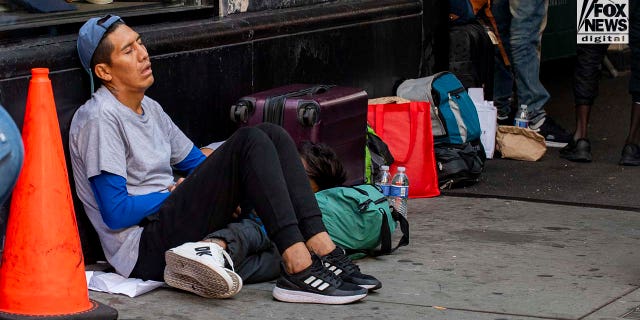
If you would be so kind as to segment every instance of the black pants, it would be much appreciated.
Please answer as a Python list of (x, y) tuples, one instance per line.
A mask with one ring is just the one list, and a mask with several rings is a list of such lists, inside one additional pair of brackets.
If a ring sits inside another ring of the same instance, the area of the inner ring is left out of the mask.
[(262, 124), (256, 127), (242, 128), (237, 131), (184, 180), (163, 203), (156, 217), (145, 226), (141, 236), (138, 260), (130, 276), (145, 279), (162, 280), (165, 263), (164, 251), (187, 242), (199, 241), (214, 231), (225, 228), (232, 220), (232, 214), (240, 203), (251, 203), (263, 222), (270, 238), (281, 253), (296, 242), (302, 242), (325, 230), (319, 209), (293, 140), (282, 128), (269, 124)]
[[(601, 75), (601, 66), (609, 45), (607, 44), (577, 44), (577, 59), (574, 77), (574, 96), (576, 105), (593, 105), (594, 101), (598, 94), (599, 82)], [(630, 27), (629, 34), (630, 38), (629, 45), (631, 49), (631, 75), (629, 85), (629, 92), (632, 96), (633, 102), (640, 102), (640, 5), (636, 5), (635, 1), (630, 1)]]
[(609, 44), (578, 44), (577, 49), (576, 66), (574, 76), (574, 86), (573, 86), (575, 102), (576, 105), (593, 105), (595, 99), (598, 95), (599, 83), (601, 76), (602, 66), (603, 60), (608, 50)]

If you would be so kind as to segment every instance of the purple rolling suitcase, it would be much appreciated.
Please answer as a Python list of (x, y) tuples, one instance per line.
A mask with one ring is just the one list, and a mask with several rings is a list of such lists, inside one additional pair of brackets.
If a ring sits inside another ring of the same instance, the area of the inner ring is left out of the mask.
[(339, 86), (300, 84), (293, 84), (260, 92), (241, 98), (236, 104), (231, 107), (231, 119), (243, 126), (252, 126), (264, 122), (270, 122), (280, 125), (290, 134), (297, 145), (306, 140), (316, 143), (325, 143), (334, 149), (347, 171), (347, 185), (360, 184), (364, 182), (367, 109), (367, 93), (361, 89)]

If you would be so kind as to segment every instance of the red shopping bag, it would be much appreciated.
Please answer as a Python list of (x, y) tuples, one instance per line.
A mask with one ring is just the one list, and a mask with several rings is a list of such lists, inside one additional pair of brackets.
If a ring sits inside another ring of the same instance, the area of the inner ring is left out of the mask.
[(430, 107), (428, 102), (411, 101), (404, 103), (385, 103), (368, 105), (368, 123), (387, 145), (395, 160), (390, 169), (392, 175), (396, 172), (397, 167), (404, 166), (410, 182), (409, 193), (409, 198), (432, 197), (440, 195), (435, 164), (433, 137), (431, 128)]

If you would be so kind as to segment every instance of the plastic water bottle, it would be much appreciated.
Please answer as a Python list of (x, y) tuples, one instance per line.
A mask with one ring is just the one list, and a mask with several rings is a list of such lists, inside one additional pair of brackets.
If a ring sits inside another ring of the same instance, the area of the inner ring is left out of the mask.
[(529, 126), (529, 114), (527, 109), (527, 105), (523, 104), (521, 104), (518, 113), (514, 121), (514, 126), (524, 128), (528, 128)]
[(391, 182), (391, 186), (389, 190), (389, 196), (391, 204), (395, 210), (401, 214), (406, 218), (407, 216), (407, 205), (409, 189), (409, 180), (405, 172), (405, 167), (398, 167), (397, 172), (393, 177)]
[(389, 190), (391, 182), (391, 175), (389, 171), (389, 166), (384, 165), (380, 167), (380, 171), (377, 177), (376, 178), (375, 184), (381, 188), (384, 195), (387, 196), (389, 195)]

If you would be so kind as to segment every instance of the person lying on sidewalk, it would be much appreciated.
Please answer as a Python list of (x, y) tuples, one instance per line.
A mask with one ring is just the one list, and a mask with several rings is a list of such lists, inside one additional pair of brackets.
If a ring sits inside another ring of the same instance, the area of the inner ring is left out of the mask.
[(300, 156), (314, 193), (323, 190), (336, 187), (343, 186), (347, 178), (347, 173), (342, 163), (333, 149), (326, 145), (321, 143), (303, 142), (299, 149)]
[[(244, 283), (253, 283), (269, 281), (277, 278), (280, 273), (280, 264), (282, 260), (276, 248), (267, 236), (264, 226), (250, 204), (246, 203), (237, 208), (236, 215), (240, 221), (231, 223), (225, 228), (215, 231), (207, 237), (227, 251), (234, 265), (236, 271)], [(346, 180), (346, 171), (335, 153), (329, 146), (322, 144), (314, 144), (308, 141), (302, 144), (302, 160), (314, 193), (320, 191), (318, 185), (322, 186), (322, 190), (343, 185)], [(358, 266), (351, 263), (338, 263), (346, 269), (334, 269), (333, 272), (340, 274), (344, 281), (353, 283), (372, 291), (380, 289), (382, 284), (376, 278), (362, 274)], [(208, 157), (215, 148), (210, 145), (200, 149)], [(349, 259), (345, 255), (342, 259)]]
[[(282, 128), (269, 124), (239, 129), (207, 158), (171, 120), (158, 103), (144, 94), (154, 81), (148, 53), (139, 35), (116, 16), (108, 15), (102, 18), (90, 18), (79, 30), (78, 51), (83, 67), (100, 78), (102, 85), (74, 115), (70, 129), (70, 151), (77, 192), (91, 221), (98, 233), (108, 262), (123, 276), (166, 281), (169, 285), (205, 296), (225, 298), (237, 294), (243, 285), (240, 277), (232, 270), (225, 268), (225, 260), (230, 260), (225, 251), (211, 239), (211, 234), (226, 227), (233, 219), (232, 215), (240, 203), (249, 202), (255, 209), (282, 257), (281, 275), (273, 290), (273, 297), (280, 301), (337, 304), (349, 303), (365, 298), (367, 290), (342, 278), (329, 270), (350, 262), (328, 236), (293, 140)], [(172, 168), (187, 172), (187, 177), (174, 184)], [(352, 278), (365, 275), (350, 274)]]

